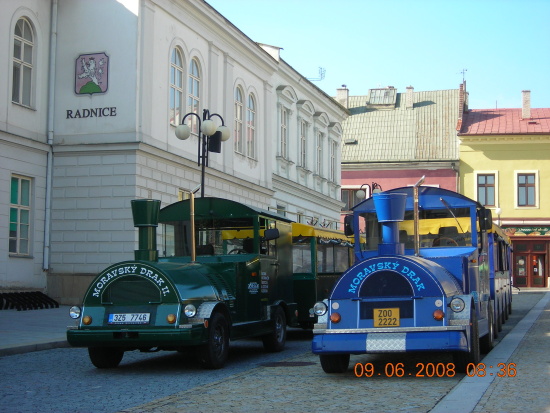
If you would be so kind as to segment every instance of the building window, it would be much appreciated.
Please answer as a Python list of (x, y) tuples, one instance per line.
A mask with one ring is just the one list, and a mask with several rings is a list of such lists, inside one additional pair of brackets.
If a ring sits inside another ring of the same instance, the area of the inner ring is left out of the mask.
[(256, 126), (256, 105), (255, 100), (252, 94), (248, 96), (247, 115), (247, 156), (251, 158), (255, 158), (255, 150), (256, 132), (255, 134)]
[(280, 142), (280, 156), (286, 159), (288, 158), (288, 130), (289, 114), (288, 109), (282, 107), (281, 110), (280, 128), (280, 132), (281, 136), (280, 137), (281, 141)]
[(34, 36), (33, 31), (29, 22), (24, 18), (20, 18), (15, 27), (14, 36), (13, 59), (13, 69), (12, 102), (31, 107), (31, 97), (33, 70)]
[(517, 173), (517, 203), (518, 207), (532, 207), (536, 206), (536, 173)]
[(356, 195), (357, 189), (342, 189), (341, 192), (341, 200), (346, 204), (342, 207), (342, 211), (349, 211), (357, 204), (363, 200), (364, 199), (358, 199)]
[(240, 87), (235, 88), (234, 106), (235, 120), (235, 128), (234, 132), (235, 142), (235, 151), (238, 153), (244, 154), (243, 141), (243, 112), (244, 102), (243, 93)]
[(336, 182), (336, 156), (337, 146), (336, 142), (332, 141), (330, 145), (330, 176), (329, 178), (331, 182)]
[[(190, 113), (195, 113), (200, 116), (199, 110), (200, 100), (200, 74), (199, 65), (196, 59), (192, 59), (190, 65), (189, 69), (188, 88), (188, 109)], [(198, 118), (194, 116), (189, 116), (189, 125), (191, 132), (198, 135), (199, 132), (198, 127)]]
[(307, 122), (306, 122), (302, 120), (300, 123), (300, 141), (299, 146), (300, 144), (299, 150), (300, 158), (299, 164), (302, 168), (306, 168), (307, 166), (307, 136), (308, 126)]
[(317, 132), (316, 153), (317, 157), (316, 162), (316, 172), (318, 176), (322, 176), (323, 170), (323, 134), (319, 132), (318, 134)]
[(495, 206), (495, 174), (477, 174), (477, 198), (478, 202), (485, 206)]
[(174, 125), (178, 125), (181, 123), (183, 111), (183, 61), (181, 51), (176, 47), (172, 52), (170, 74), (170, 123)]
[(11, 176), (10, 220), (9, 229), (9, 254), (30, 255), (30, 244), (29, 240), (30, 234), (31, 191), (31, 179), (18, 176)]

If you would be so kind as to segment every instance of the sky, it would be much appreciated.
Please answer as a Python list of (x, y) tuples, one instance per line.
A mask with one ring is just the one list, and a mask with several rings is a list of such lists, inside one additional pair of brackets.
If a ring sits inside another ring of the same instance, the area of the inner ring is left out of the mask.
[(416, 91), (458, 89), (464, 77), (469, 98), (469, 109), (521, 108), (522, 90), (531, 90), (531, 108), (550, 108), (550, 0), (205, 0), (253, 41), (283, 48), (281, 58), (330, 96), (335, 96), (337, 88), (347, 85), (350, 95), (367, 95), (370, 88), (393, 86), (403, 93), (407, 86), (413, 86)]

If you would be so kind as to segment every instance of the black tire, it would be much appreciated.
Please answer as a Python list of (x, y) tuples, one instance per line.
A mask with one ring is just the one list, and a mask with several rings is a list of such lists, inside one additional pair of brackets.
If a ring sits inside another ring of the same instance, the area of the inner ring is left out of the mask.
[(123, 357), (124, 351), (120, 349), (116, 348), (90, 347), (88, 349), (89, 356), (91, 361), (94, 366), (101, 369), (116, 368), (120, 363)]
[(222, 368), (227, 360), (229, 351), (229, 325), (225, 316), (221, 313), (215, 312), (211, 317), (209, 321), (208, 342), (200, 347), (199, 352), (199, 359), (202, 366), (207, 369), (218, 369)]
[(456, 352), (454, 355), (454, 360), (457, 372), (462, 373), (467, 373), (467, 369), (469, 364), (474, 364), (476, 367), (479, 363), (481, 358), (480, 353), (479, 338), (479, 334), (477, 322), (477, 317), (474, 305), (472, 302), (471, 307), (471, 313), (470, 317), (471, 327), (471, 332), (469, 342), (470, 351), (466, 352)]
[(496, 320), (497, 332), (501, 332), (502, 330), (503, 318), (503, 311), (501, 311), (501, 307), (500, 302), (497, 306), (497, 315)]
[(347, 371), (349, 364), (350, 354), (333, 354), (329, 355), (320, 355), (320, 361), (324, 372), (329, 374), (336, 373), (343, 373)]
[(493, 349), (494, 345), (494, 340), (497, 334), (495, 330), (494, 315), (492, 306), (489, 302), (487, 310), (488, 316), (488, 328), (489, 330), (487, 334), (480, 339), (480, 352), (484, 354), (488, 353)]
[(508, 316), (510, 313), (508, 309), (508, 299), (505, 299), (504, 302), (504, 313), (503, 311), (504, 317), (504, 322), (508, 321), (509, 316)]
[(286, 342), (286, 327), (287, 327), (285, 314), (282, 308), (278, 306), (272, 315), (273, 331), (269, 334), (262, 337), (263, 345), (265, 350), (269, 352), (279, 352), (283, 350), (285, 346)]

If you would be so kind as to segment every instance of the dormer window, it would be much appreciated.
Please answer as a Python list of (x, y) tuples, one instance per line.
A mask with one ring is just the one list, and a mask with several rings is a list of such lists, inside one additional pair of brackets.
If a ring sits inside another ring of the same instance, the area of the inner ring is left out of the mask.
[(397, 89), (392, 86), (388, 86), (387, 88), (369, 89), (369, 99), (367, 103), (367, 107), (378, 108), (394, 108), (396, 103)]

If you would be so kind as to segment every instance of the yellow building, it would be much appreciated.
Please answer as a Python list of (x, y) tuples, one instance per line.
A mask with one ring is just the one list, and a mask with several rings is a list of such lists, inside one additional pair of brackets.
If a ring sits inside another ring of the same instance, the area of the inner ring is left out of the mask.
[(550, 192), (547, 188), (550, 183), (550, 108), (530, 109), (530, 91), (523, 91), (523, 106), (519, 109), (503, 109), (471, 110), (466, 113), (459, 125), (460, 151), (460, 192), (493, 210), (493, 220), (500, 225), (512, 239), (514, 250), (513, 257), (514, 283), (515, 287), (548, 287), (548, 281), (550, 254)]

